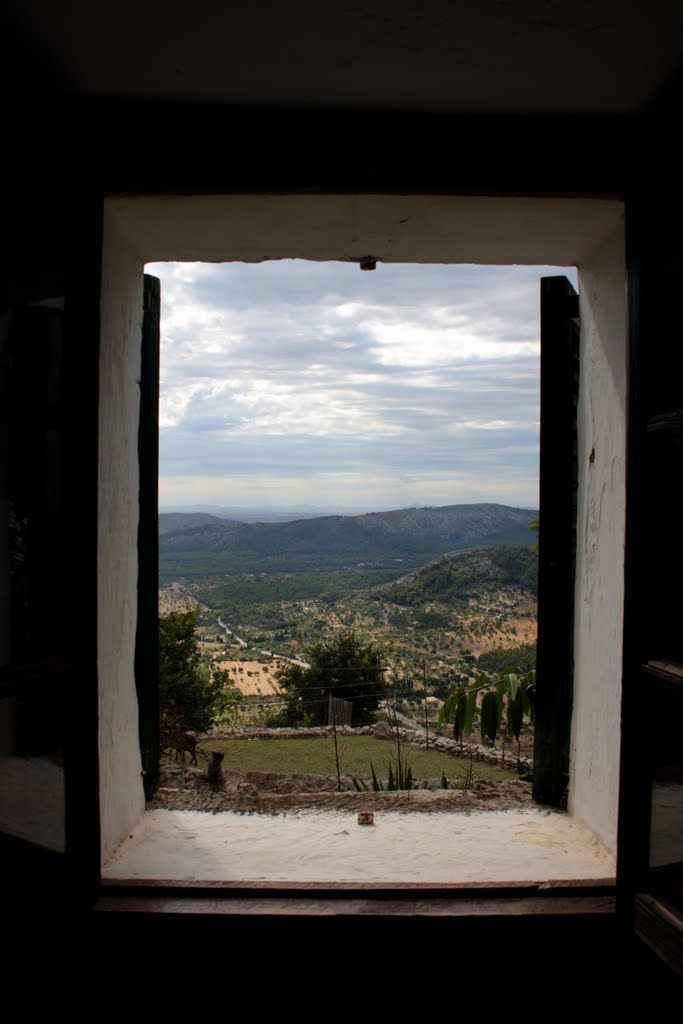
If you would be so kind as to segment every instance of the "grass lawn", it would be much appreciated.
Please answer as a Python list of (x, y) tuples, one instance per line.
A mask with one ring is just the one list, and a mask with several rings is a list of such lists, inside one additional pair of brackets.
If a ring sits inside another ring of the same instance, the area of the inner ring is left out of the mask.
[[(200, 746), (202, 751), (222, 751), (225, 755), (223, 768), (235, 771), (268, 771), (292, 773), (335, 774), (334, 744), (331, 738), (317, 738), (256, 740), (210, 740)], [(370, 779), (370, 761), (385, 784), (390, 762), (396, 765), (396, 742), (365, 736), (339, 736), (338, 741), (342, 773)], [(401, 744), (402, 760), (411, 767), (414, 781), (426, 778), (440, 778), (443, 772), (449, 781), (456, 780), (470, 761), (434, 751), (427, 751)], [(495, 767), (474, 762), (474, 778), (495, 781), (509, 780), (515, 776)]]

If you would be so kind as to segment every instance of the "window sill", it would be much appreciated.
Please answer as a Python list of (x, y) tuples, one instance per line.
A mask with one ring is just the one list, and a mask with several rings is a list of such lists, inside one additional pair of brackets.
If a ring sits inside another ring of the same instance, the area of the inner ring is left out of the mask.
[(580, 822), (564, 814), (536, 807), (519, 811), (491, 811), (468, 814), (401, 814), (389, 812), (377, 815), (373, 826), (358, 826), (355, 814), (305, 813), (277, 817), (161, 810), (149, 811), (102, 870), (102, 882), (108, 891), (115, 887), (246, 890), (349, 893), (359, 891), (437, 894), (476, 890), (540, 892), (614, 886), (615, 859)]
[(97, 913), (125, 913), (191, 915), (199, 914), (220, 917), (348, 917), (493, 918), (544, 918), (568, 916), (602, 917), (615, 915), (616, 897), (608, 893), (526, 894), (522, 896), (478, 893), (475, 897), (471, 892), (463, 896), (455, 891), (447, 897), (419, 896), (406, 891), (405, 895), (380, 893), (352, 894), (345, 892), (311, 894), (298, 892), (277, 895), (205, 891), (200, 893), (131, 891), (116, 886), (105, 886), (94, 908)]

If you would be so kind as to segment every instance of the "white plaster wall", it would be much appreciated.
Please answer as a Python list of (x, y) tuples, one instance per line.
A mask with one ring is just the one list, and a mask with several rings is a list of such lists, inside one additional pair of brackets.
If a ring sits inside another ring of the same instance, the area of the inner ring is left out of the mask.
[(145, 806), (138, 735), (138, 711), (134, 680), (134, 660), (137, 602), (138, 467), (137, 436), (139, 418), (143, 264), (107, 213), (105, 219), (101, 305), (98, 512), (98, 663), (101, 832), (102, 858), (105, 862), (123, 835), (142, 817)]
[(578, 495), (574, 705), (571, 740), (571, 772), (569, 809), (598, 835), (610, 850), (616, 852), (620, 741), (624, 580), (626, 407), (627, 385), (627, 322), (623, 223), (579, 268), (581, 327), (581, 376), (578, 423), (579, 490)]
[(122, 228), (144, 254), (145, 261), (259, 261), (267, 259), (350, 260), (370, 255), (387, 262), (513, 264), (568, 266), (577, 265), (613, 230), (621, 215), (622, 204), (619, 200), (376, 195), (216, 195), (206, 196), (125, 197), (107, 200)]

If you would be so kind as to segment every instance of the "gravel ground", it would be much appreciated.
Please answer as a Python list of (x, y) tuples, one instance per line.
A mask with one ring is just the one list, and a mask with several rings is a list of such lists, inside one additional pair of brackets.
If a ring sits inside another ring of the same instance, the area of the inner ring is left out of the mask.
[(192, 810), (211, 812), (232, 811), (275, 815), (298, 809), (341, 810), (390, 810), (404, 812), (461, 812), (516, 809), (532, 806), (531, 786), (514, 778), (500, 783), (477, 783), (472, 790), (417, 789), (397, 792), (356, 792), (350, 780), (345, 780), (350, 789), (343, 792), (336, 792), (336, 779), (330, 777), (253, 772), (245, 774), (225, 772), (220, 787), (210, 787), (204, 768), (172, 766), (162, 766), (160, 788), (148, 805), (149, 809)]

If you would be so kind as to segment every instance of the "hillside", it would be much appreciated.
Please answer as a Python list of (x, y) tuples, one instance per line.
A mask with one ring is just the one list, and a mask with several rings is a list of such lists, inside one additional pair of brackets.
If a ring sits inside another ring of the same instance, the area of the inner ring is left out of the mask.
[(529, 531), (529, 522), (538, 515), (535, 511), (494, 504), (449, 505), (441, 508), (413, 508), (351, 516), (336, 515), (274, 523), (242, 523), (223, 520), (205, 513), (167, 513), (159, 515), (159, 545), (162, 576), (173, 578), (217, 572), (289, 572), (347, 568), (361, 563), (381, 568), (423, 564), (439, 555), (459, 549), (506, 544), (531, 545), (535, 539)]
[(487, 593), (499, 591), (504, 588), (514, 586), (535, 596), (537, 592), (537, 554), (531, 547), (507, 547), (502, 546), (450, 553), (409, 574), (374, 589), (371, 595), (378, 600), (385, 600), (398, 605), (413, 606), (436, 602), (447, 605), (482, 597)]
[[(387, 679), (430, 687), (431, 691), (443, 697), (456, 680), (472, 675), (479, 655), (503, 651), (503, 664), (517, 660), (516, 649), (532, 650), (536, 634), (536, 552), (530, 547), (499, 547), (451, 552), (414, 571), (362, 569), (324, 573), (256, 574), (204, 580), (204, 585), (192, 585), (187, 592), (204, 606), (205, 631), (215, 645), (206, 650), (239, 671), (238, 660), (271, 662), (273, 655), (304, 659), (307, 645), (328, 638), (343, 628), (353, 628), (362, 636), (379, 642), (386, 656)], [(244, 672), (255, 674), (255, 664), (247, 664)], [(235, 632), (236, 638), (224, 633), (226, 625)]]

